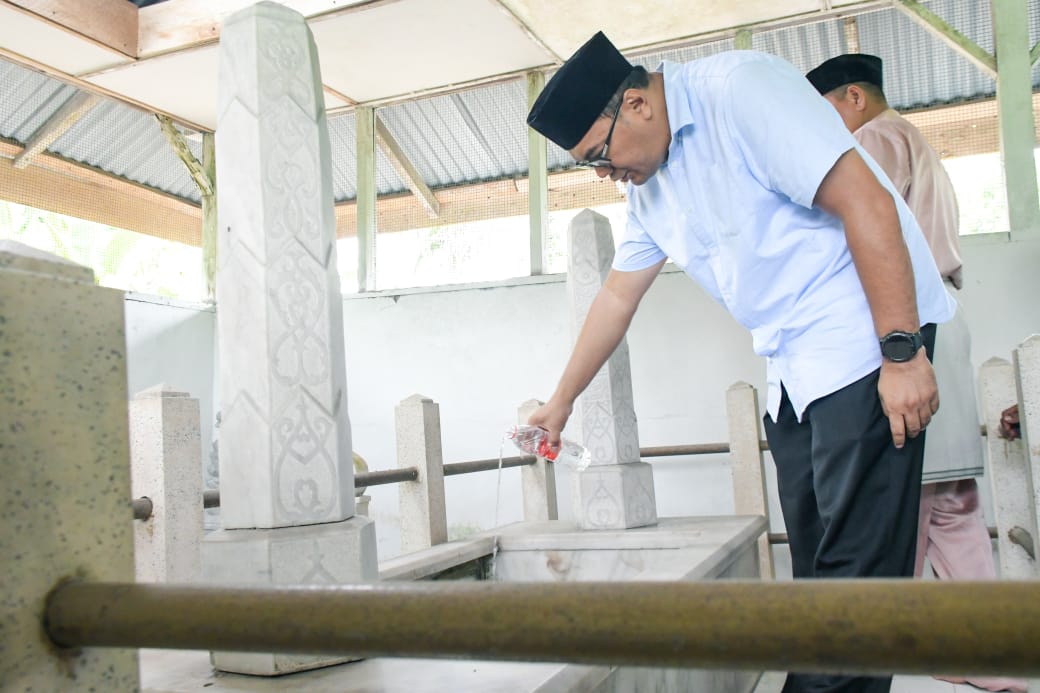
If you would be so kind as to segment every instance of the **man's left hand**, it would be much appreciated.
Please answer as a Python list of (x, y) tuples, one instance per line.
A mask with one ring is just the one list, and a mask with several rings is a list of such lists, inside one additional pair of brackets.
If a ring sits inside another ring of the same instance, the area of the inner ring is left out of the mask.
[(939, 407), (938, 391), (933, 370), (923, 347), (910, 361), (898, 363), (883, 359), (878, 386), (878, 391), (884, 413), (888, 416), (895, 446), (901, 449), (904, 445), (907, 437), (914, 438), (923, 431)]

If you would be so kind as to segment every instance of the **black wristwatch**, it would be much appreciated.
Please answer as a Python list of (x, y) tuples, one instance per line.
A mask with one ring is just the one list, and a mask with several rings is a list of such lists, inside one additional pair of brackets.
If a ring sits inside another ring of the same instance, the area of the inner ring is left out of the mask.
[(881, 338), (879, 342), (882, 356), (893, 362), (905, 362), (911, 360), (916, 354), (923, 344), (922, 333), (918, 331), (912, 333), (901, 331), (893, 331)]

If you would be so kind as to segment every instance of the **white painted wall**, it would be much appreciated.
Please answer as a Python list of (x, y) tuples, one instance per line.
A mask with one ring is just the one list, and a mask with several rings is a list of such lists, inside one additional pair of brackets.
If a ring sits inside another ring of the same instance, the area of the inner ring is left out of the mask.
[(208, 460), (212, 443), (214, 412), (214, 340), (215, 318), (213, 309), (196, 304), (188, 304), (136, 293), (128, 293), (125, 303), (126, 334), (128, 349), (127, 367), (128, 373), (128, 393), (131, 398), (137, 393), (162, 382), (199, 400), (200, 410), (202, 458), (200, 462), (200, 473)]
[[(344, 299), (349, 404), (355, 448), (376, 470), (396, 466), (394, 407), (404, 398), (419, 392), (440, 403), (445, 462), (498, 457), (504, 429), (515, 421), (517, 408), (526, 398), (548, 398), (563, 367), (572, 340), (562, 276), (494, 286), (349, 296)], [(742, 379), (764, 392), (764, 362), (752, 353), (750, 336), (683, 274), (672, 272), (660, 276), (646, 297), (629, 332), (635, 402), (642, 446), (723, 441), (727, 436), (724, 406), (725, 388)], [(974, 336), (974, 365), (994, 355), (1008, 358), (1015, 345), (1040, 328), (1040, 240), (1009, 242), (1003, 237), (965, 239), (966, 286), (961, 296)], [(212, 312), (130, 300), (127, 306), (131, 392), (161, 381), (187, 389), (202, 400), (202, 421), (212, 423)], [(723, 456), (653, 459), (659, 515), (731, 514), (733, 506), (729, 472)], [(449, 531), (455, 535), (495, 525), (496, 472), (446, 478)], [(399, 553), (396, 487), (370, 487), (371, 514), (376, 520), (379, 556), (382, 561)], [(519, 469), (503, 471), (498, 524), (520, 520)], [(569, 477), (561, 471), (561, 518), (571, 516)], [(771, 472), (772, 529), (782, 531)], [(207, 450), (212, 431), (203, 430), (203, 443)]]
[[(515, 422), (517, 407), (527, 399), (549, 397), (569, 353), (572, 340), (562, 276), (550, 281), (468, 290), (351, 297), (345, 301), (349, 398), (355, 449), (376, 469), (395, 465), (393, 409), (397, 402), (417, 392), (440, 403), (445, 462), (498, 457), (505, 428)], [(750, 337), (684, 275), (672, 272), (661, 277), (650, 291), (630, 330), (629, 343), (633, 361), (633, 386), (642, 446), (726, 440), (724, 397), (727, 386), (740, 379), (760, 385), (764, 377), (764, 363), (751, 353)], [(722, 459), (701, 458), (695, 463), (674, 459), (659, 462), (657, 490), (660, 515), (732, 513), (729, 473)], [(496, 472), (446, 478), (449, 531), (492, 527), (495, 512)], [(382, 559), (397, 553), (396, 490), (392, 486), (369, 489)], [(503, 471), (500, 523), (521, 520), (518, 469)], [(561, 517), (570, 517), (569, 478), (561, 478)], [(692, 483), (674, 483), (697, 470)], [(510, 445), (505, 455), (516, 454)]]

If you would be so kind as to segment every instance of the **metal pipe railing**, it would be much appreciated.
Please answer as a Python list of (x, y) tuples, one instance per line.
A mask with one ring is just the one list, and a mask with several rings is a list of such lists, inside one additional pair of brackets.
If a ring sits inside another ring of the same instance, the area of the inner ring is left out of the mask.
[[(443, 464), (444, 476), (449, 476), (495, 470), (500, 466), (504, 469), (534, 464), (535, 456), (515, 456), (500, 459), (492, 458)], [(419, 471), (415, 466), (402, 468), (364, 472), (356, 472), (354, 476), (355, 489), (417, 480)], [(640, 448), (640, 457), (657, 457), (727, 453), (730, 449), (728, 443), (708, 443), (651, 447)], [(148, 520), (152, 513), (152, 505), (149, 499), (144, 497), (132, 500), (135, 520)], [(208, 489), (203, 492), (203, 508), (220, 507), (219, 489)], [(767, 442), (763, 439), (760, 444), (762, 450), (768, 450)]]
[[(769, 543), (774, 545), (779, 544), (789, 544), (789, 539), (788, 534), (779, 532), (775, 533), (771, 532), (767, 534)], [(1011, 533), (1011, 539), (1013, 543), (1018, 543), (1033, 557), (1033, 550), (1031, 540), (1026, 541), (1017, 537), (1013, 529)], [(988, 526), (987, 529), (990, 539), (998, 539), (998, 528), (994, 526)]]
[(135, 520), (146, 520), (150, 518), (153, 512), (153, 503), (150, 498), (142, 496), (142, 497), (132, 500), (132, 504), (133, 516)]
[(537, 458), (533, 456), (519, 456), (513, 457), (495, 458), (454, 463), (447, 463), (443, 465), (443, 476), (450, 476), (484, 471), (497, 470), (500, 465), (502, 469), (534, 464)]
[(366, 472), (357, 472), (354, 476), (354, 484), (355, 488), (365, 488), (369, 486), (373, 486), (404, 482), (417, 480), (419, 473), (417, 467), (408, 467), (404, 468), (392, 469)]
[(61, 647), (136, 647), (230, 651), (570, 662), (596, 664), (884, 674), (894, 673), (1026, 676), (1040, 674), (1040, 582), (980, 582), (885, 580), (841, 581), (811, 580), (788, 582), (728, 581), (696, 582), (500, 583), (410, 583), (268, 588), (66, 582), (51, 591), (45, 610), (45, 629), (54, 642)]

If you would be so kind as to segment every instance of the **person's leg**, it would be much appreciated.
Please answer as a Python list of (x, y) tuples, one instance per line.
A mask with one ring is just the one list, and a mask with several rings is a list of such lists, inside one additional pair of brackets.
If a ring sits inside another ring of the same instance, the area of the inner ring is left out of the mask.
[[(819, 529), (811, 535), (818, 544), (810, 568), (802, 568), (802, 575), (820, 578), (903, 577), (912, 576), (917, 534), (923, 437), (909, 440), (902, 450), (894, 447), (887, 417), (883, 413), (877, 394), (878, 371), (812, 404), (802, 420), (811, 428), (811, 471), (800, 470), (799, 479), (811, 479), (814, 493), (816, 503), (815, 516), (807, 511), (795, 517), (800, 529), (814, 516)], [(891, 677), (856, 677), (792, 673), (785, 684), (784, 693), (832, 692), (883, 693), (890, 690)], [(785, 520), (790, 523), (788, 507), (792, 504), (791, 498), (784, 508)], [(778, 479), (786, 462), (778, 462)], [(796, 541), (789, 523), (788, 535)]]
[[(991, 542), (979, 502), (977, 482), (972, 479), (935, 483), (934, 506), (929, 532), (929, 546), (928, 557), (938, 577), (944, 580), (996, 580), (996, 571)], [(968, 683), (983, 690), (1023, 692), (1027, 690), (1026, 680), (1004, 677), (958, 677), (936, 676), (935, 678), (955, 683)]]
[[(810, 404), (803, 416), (811, 431), (811, 473), (818, 514), (822, 529), (811, 573), (816, 578), (912, 577), (914, 567), (925, 434), (908, 440), (902, 449), (894, 448), (889, 421), (882, 408), (877, 389), (880, 370)], [(858, 677), (789, 673), (783, 693), (889, 693), (892, 677)], [(929, 359), (934, 345), (935, 325), (922, 327)]]
[(849, 578), (864, 577), (909, 577), (913, 575), (921, 492), (920, 476), (925, 435), (908, 439), (903, 448), (897, 450), (892, 441), (890, 426), (877, 395), (878, 371), (814, 403), (807, 412), (813, 431), (813, 472), (820, 513), (825, 529), (817, 555), (814, 570), (817, 577)]
[(798, 422), (786, 392), (782, 390), (781, 403), (776, 423), (767, 413), (763, 419), (765, 432), (777, 472), (778, 493), (788, 535), (794, 578), (813, 577), (812, 569), (818, 544), (823, 533), (823, 527), (818, 513), (813, 483), (811, 456), (811, 431), (807, 421)]
[[(763, 419), (766, 435), (777, 472), (778, 490), (782, 512), (785, 521), (792, 560), (792, 571), (795, 578), (812, 578), (817, 548), (823, 533), (823, 526), (819, 516), (813, 483), (811, 452), (812, 443), (811, 430), (807, 419), (799, 423), (784, 389), (776, 422), (767, 414)], [(784, 693), (797, 693), (816, 690), (834, 690), (832, 683), (842, 683), (845, 679), (841, 677), (806, 676), (790, 673), (785, 682)], [(825, 688), (808, 688), (808, 684), (823, 684)]]
[(976, 479), (963, 479), (935, 484), (934, 504), (929, 531), (929, 544), (928, 557), (938, 577), (945, 580), (985, 580), (996, 579), (996, 570), (992, 552), (992, 545), (979, 502)]
[(929, 531), (931, 523), (932, 504), (935, 493), (936, 483), (922, 485), (919, 514), (918, 534), (914, 573), (914, 577), (921, 577), (923, 572), (923, 566), (929, 547)]

